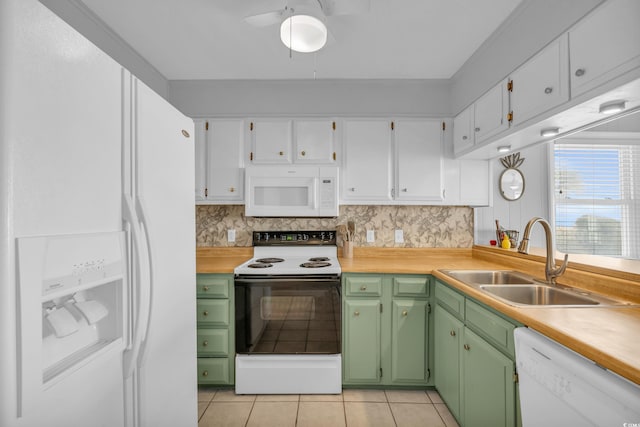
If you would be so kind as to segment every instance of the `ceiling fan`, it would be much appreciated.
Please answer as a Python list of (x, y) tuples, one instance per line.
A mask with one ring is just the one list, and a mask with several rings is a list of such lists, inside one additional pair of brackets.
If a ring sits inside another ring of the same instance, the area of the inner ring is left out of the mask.
[(328, 17), (340, 15), (351, 15), (365, 13), (369, 10), (370, 0), (289, 0), (284, 8), (248, 16), (243, 19), (252, 26), (263, 27), (281, 23), (280, 34), (282, 42), (292, 51), (305, 53), (314, 52), (322, 48), (326, 43), (330, 35), (326, 23)]

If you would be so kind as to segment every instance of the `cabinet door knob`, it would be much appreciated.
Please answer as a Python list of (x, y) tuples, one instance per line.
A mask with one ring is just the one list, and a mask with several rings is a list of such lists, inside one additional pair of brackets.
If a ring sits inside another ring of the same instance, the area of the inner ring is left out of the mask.
[(208, 341), (204, 340), (206, 341), (203, 341), (202, 345), (206, 347), (207, 345), (208, 347)]
[(405, 317), (408, 315), (408, 311), (407, 310), (403, 310), (402, 312), (402, 316)]
[(360, 287), (361, 292), (362, 291), (366, 291), (367, 288), (368, 287), (364, 285)]
[(208, 316), (208, 311), (205, 310), (203, 313), (204, 316)]
[(456, 336), (456, 333), (453, 329), (452, 331), (451, 329), (450, 334), (452, 337)]
[(203, 286), (203, 288), (202, 288), (204, 292), (206, 292), (210, 289), (209, 288), (208, 286)]
[(301, 156), (305, 156), (306, 155), (306, 151), (301, 151)]
[(468, 344), (464, 344), (463, 346), (465, 350), (469, 351), (470, 350), (470, 346)]
[(235, 193), (235, 188), (234, 187), (230, 187), (229, 190), (229, 191), (233, 193), (234, 191)]
[(279, 153), (280, 156), (283, 156), (284, 154), (283, 150), (282, 152), (281, 150)]
[(183, 129), (181, 132), (184, 137), (189, 138), (190, 136), (189, 132)]
[(479, 132), (480, 130), (479, 126), (478, 128), (477, 126), (474, 130), (476, 131), (474, 132)]
[(546, 87), (544, 91), (545, 94), (551, 94), (553, 92), (553, 88), (551, 87)]
[(208, 371), (204, 370), (206, 371), (203, 371), (202, 375), (203, 377), (207, 377), (208, 375)]
[(359, 316), (359, 314), (360, 314), (358, 310), (357, 309), (354, 313), (354, 316)]
[(468, 138), (465, 134), (462, 138), (462, 140), (467, 140)]
[(586, 71), (584, 68), (580, 68), (575, 71), (575, 76), (580, 77), (584, 75)]
[(405, 192), (409, 191), (408, 190), (407, 188), (404, 188), (400, 191)]
[(348, 189), (350, 190), (348, 191), (355, 192), (355, 188), (353, 187), (352, 187)]

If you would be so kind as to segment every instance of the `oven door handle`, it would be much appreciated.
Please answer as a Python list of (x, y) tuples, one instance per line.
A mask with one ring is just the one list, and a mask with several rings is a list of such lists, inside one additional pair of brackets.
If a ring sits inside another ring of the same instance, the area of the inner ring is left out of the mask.
[(273, 276), (268, 277), (261, 277), (239, 278), (235, 278), (234, 283), (237, 285), (268, 284), (303, 282), (335, 284), (340, 284), (340, 277), (315, 277), (305, 276), (295, 277)]

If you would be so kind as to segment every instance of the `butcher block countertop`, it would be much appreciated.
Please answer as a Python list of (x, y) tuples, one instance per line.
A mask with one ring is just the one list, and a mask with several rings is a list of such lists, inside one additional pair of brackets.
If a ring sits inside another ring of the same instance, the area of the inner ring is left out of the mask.
[[(518, 270), (544, 279), (544, 257), (537, 255), (522, 255), (515, 251), (481, 246), (475, 246), (471, 249), (424, 248), (354, 248), (354, 258), (339, 257), (342, 273), (431, 274), (464, 293), (558, 342), (635, 383), (640, 385), (640, 274), (634, 271), (621, 271), (574, 263), (570, 263), (566, 273), (558, 279), (559, 283), (625, 299), (639, 305), (634, 307), (577, 307), (569, 308), (515, 307), (502, 302), (445, 274), (440, 270), (455, 269), (497, 269)], [(252, 258), (253, 248), (197, 248), (197, 273), (233, 273), (234, 267)]]

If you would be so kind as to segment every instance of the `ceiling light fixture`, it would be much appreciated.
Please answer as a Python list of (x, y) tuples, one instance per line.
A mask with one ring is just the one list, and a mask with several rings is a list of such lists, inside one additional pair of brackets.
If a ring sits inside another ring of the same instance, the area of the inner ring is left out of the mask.
[(625, 101), (621, 101), (617, 100), (619, 101), (614, 101), (606, 103), (600, 105), (599, 110), (600, 114), (614, 114), (622, 111), (626, 108), (626, 104)]
[(541, 130), (540, 135), (543, 137), (548, 137), (555, 136), (559, 134), (559, 128), (555, 127), (557, 128), (546, 128)]
[(505, 153), (511, 150), (511, 146), (509, 145), (504, 145), (506, 146), (501, 146), (497, 147), (497, 151), (500, 153)]
[(290, 9), (291, 15), (284, 20), (281, 25), (280, 32), (281, 39), (284, 45), (291, 50), (303, 53), (309, 53), (319, 51), (326, 43), (328, 34), (326, 25), (318, 18), (309, 14), (295, 14), (294, 9)]

